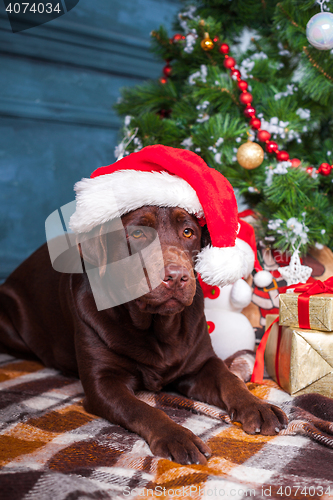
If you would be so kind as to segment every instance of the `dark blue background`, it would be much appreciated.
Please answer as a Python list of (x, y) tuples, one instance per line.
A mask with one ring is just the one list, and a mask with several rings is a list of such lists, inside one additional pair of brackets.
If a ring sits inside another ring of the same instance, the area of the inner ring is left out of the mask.
[(147, 78), (160, 76), (163, 65), (149, 52), (149, 32), (164, 23), (169, 28), (181, 5), (177, 0), (81, 0), (70, 12), (51, 22), (19, 33), (12, 33), (3, 2), (0, 2), (0, 235), (0, 279), (4, 277), (32, 252), (45, 241), (44, 223), (47, 216), (62, 205), (74, 199), (73, 186), (76, 181), (87, 176), (98, 167), (115, 162), (114, 148), (118, 141), (121, 122), (111, 108), (119, 96), (119, 87), (137, 84)]

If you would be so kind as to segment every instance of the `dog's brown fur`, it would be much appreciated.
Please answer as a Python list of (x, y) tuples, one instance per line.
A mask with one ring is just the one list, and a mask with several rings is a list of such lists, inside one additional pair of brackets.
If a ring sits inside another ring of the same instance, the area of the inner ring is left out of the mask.
[[(241, 380), (230, 372), (222, 360), (213, 353), (204, 314), (203, 294), (193, 272), (193, 257), (207, 241), (202, 241), (206, 236), (195, 218), (180, 208), (144, 207), (121, 217), (130, 245), (132, 238), (130, 228), (140, 226), (153, 227), (158, 233), (165, 263), (164, 280), (157, 288), (136, 300), (101, 311), (97, 310), (86, 274), (64, 274), (52, 270), (46, 245), (40, 248), (17, 269), (0, 288), (0, 350), (22, 357), (37, 357), (46, 365), (80, 377), (85, 391), (85, 406), (87, 410), (139, 434), (148, 442), (153, 453), (183, 463), (205, 463), (210, 453), (209, 447), (190, 431), (174, 423), (165, 413), (138, 400), (133, 393), (143, 389), (157, 391), (166, 386), (185, 395), (226, 409), (234, 421), (242, 423), (244, 430), (251, 434), (259, 432), (265, 435), (274, 435), (287, 423), (286, 416), (280, 409), (262, 401), (252, 395)], [(100, 266), (101, 280), (104, 276), (108, 253), (112, 251), (116, 260), (124, 255), (120, 243), (110, 241), (110, 235), (103, 234), (95, 241), (91, 240), (83, 246), (84, 259)], [(135, 243), (140, 246), (141, 235)]]

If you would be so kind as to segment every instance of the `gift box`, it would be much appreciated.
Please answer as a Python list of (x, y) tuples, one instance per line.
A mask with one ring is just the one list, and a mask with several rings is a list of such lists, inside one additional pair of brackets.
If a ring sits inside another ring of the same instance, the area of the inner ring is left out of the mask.
[(293, 293), (286, 293), (280, 294), (279, 301), (279, 324), (283, 326), (298, 327), (304, 329), (327, 331), (333, 331), (333, 278), (330, 278), (324, 282), (316, 281), (310, 283), (295, 285)]
[[(311, 330), (333, 331), (333, 294), (321, 294), (317, 295), (309, 296), (309, 325)], [(298, 301), (299, 293), (286, 293), (280, 294), (279, 307), (279, 324), (283, 326), (300, 327)]]
[[(267, 341), (265, 351), (265, 363), (268, 374), (286, 391), (292, 395), (297, 395), (314, 392), (329, 397), (333, 397), (333, 332), (325, 332), (317, 330), (302, 329), (297, 327), (282, 326), (276, 321), (272, 326)], [(266, 329), (279, 317), (276, 315), (268, 315), (266, 318)]]

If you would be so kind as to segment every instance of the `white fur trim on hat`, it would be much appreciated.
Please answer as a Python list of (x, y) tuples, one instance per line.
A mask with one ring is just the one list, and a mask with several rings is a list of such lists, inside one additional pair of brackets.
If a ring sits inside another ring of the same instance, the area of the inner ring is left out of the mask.
[(208, 245), (198, 254), (195, 266), (195, 270), (199, 273), (203, 281), (212, 286), (223, 286), (235, 283), (235, 282), (246, 274), (248, 265), (246, 255), (238, 246), (228, 247), (213, 247)]
[(93, 178), (85, 178), (75, 184), (76, 198), (76, 210), (70, 219), (70, 227), (73, 232), (78, 233), (87, 232), (99, 225), (146, 205), (151, 206), (179, 207), (199, 217), (203, 217), (204, 213), (196, 193), (192, 186), (183, 179), (175, 175), (171, 175), (165, 172), (149, 172), (133, 170), (121, 170), (110, 174), (106, 174)]

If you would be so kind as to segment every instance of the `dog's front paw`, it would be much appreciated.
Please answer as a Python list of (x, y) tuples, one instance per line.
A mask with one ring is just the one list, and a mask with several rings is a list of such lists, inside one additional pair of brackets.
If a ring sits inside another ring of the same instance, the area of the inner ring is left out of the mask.
[(241, 423), (245, 432), (251, 434), (261, 433), (263, 435), (276, 435), (281, 430), (286, 427), (288, 423), (288, 419), (285, 413), (278, 407), (263, 401), (253, 396), (253, 399), (244, 404), (242, 404), (235, 408), (230, 410), (229, 414), (232, 420)]
[(184, 428), (177, 424), (173, 424), (172, 426), (162, 429), (159, 433), (152, 441), (150, 445), (151, 450), (155, 455), (163, 457), (184, 465), (193, 464), (206, 464), (208, 458), (211, 454), (210, 448), (199, 438), (189, 430)]

